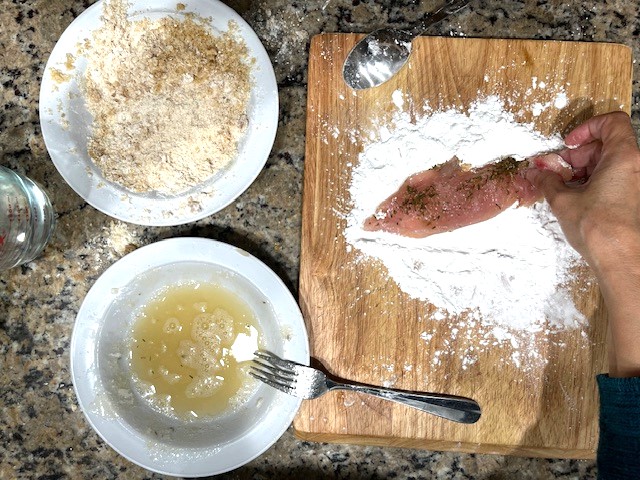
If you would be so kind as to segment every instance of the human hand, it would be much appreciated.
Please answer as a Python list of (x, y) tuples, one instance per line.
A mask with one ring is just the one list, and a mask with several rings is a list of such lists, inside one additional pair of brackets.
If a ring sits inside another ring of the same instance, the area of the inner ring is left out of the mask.
[[(611, 269), (616, 270), (630, 261), (637, 262), (640, 269), (640, 153), (629, 117), (624, 112), (616, 112), (594, 117), (575, 129), (564, 140), (569, 147), (558, 153), (573, 169), (573, 180), (581, 180), (585, 183), (567, 184), (557, 171), (532, 169), (527, 172), (527, 177), (544, 195), (557, 218), (569, 242), (585, 259), (597, 274)], [(545, 164), (545, 157), (540, 158), (531, 160), (538, 166)]]
[[(573, 168), (573, 179), (580, 180), (576, 185), (562, 178), (556, 168), (527, 171), (527, 177), (546, 197), (570, 244), (585, 258), (596, 274), (609, 314), (609, 375), (613, 377), (640, 377), (640, 152), (629, 117), (621, 111), (594, 117), (575, 129), (564, 140), (569, 147), (558, 154)], [(557, 165), (552, 156), (531, 159), (534, 166)]]

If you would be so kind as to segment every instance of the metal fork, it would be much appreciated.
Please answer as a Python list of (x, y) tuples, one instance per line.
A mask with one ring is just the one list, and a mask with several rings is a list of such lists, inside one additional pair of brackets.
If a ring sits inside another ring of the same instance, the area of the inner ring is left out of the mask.
[(305, 399), (314, 399), (331, 390), (341, 389), (364, 393), (406, 405), (431, 414), (460, 423), (474, 423), (481, 417), (481, 409), (478, 403), (472, 399), (444, 394), (412, 392), (333, 380), (327, 377), (322, 371), (283, 359), (270, 352), (263, 350), (259, 350), (254, 353), (254, 357), (249, 373), (262, 382), (290, 395)]

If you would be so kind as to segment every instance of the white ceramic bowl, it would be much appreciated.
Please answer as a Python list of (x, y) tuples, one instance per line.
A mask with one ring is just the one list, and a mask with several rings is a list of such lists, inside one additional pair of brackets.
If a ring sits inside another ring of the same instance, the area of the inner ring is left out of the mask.
[(282, 281), (264, 264), (246, 252), (232, 246), (212, 240), (193, 238), (173, 238), (143, 247), (127, 255), (103, 273), (89, 291), (78, 313), (71, 341), (71, 373), (79, 404), (90, 424), (111, 447), (131, 461), (152, 471), (175, 476), (194, 477), (214, 475), (235, 469), (261, 454), (275, 442), (289, 426), (302, 401), (257, 382), (255, 391), (239, 409), (212, 419), (193, 422), (175, 420), (155, 411), (140, 397), (132, 383), (128, 356), (132, 327), (137, 311), (164, 286), (189, 281), (216, 283), (236, 293), (247, 302), (255, 314), (263, 333), (265, 347), (277, 354), (304, 364), (309, 364), (308, 337), (298, 305)]
[[(130, 17), (160, 18), (168, 15), (178, 18), (188, 13), (195, 13), (204, 18), (211, 17), (212, 32), (219, 33), (227, 30), (229, 20), (238, 24), (238, 33), (246, 42), (250, 54), (256, 61), (252, 67), (253, 87), (248, 109), (249, 127), (239, 145), (237, 158), (226, 168), (217, 173), (208, 180), (177, 196), (163, 196), (156, 193), (135, 193), (106, 180), (87, 154), (87, 145), (92, 119), (87, 109), (78, 84), (86, 67), (86, 59), (76, 55), (78, 43), (86, 38), (101, 25), (100, 17), (104, 1), (100, 0), (86, 10), (72, 22), (59, 39), (46, 65), (41, 86), (39, 112), (44, 141), (54, 164), (67, 183), (86, 201), (99, 210), (115, 218), (135, 224), (159, 226), (177, 225), (192, 222), (215, 213), (231, 203), (253, 182), (264, 166), (273, 145), (278, 121), (278, 96), (276, 80), (270, 60), (259, 39), (247, 23), (233, 10), (217, 0), (184, 0), (185, 10), (177, 11), (177, 0), (131, 0)], [(61, 83), (56, 80), (56, 71), (68, 73), (72, 79)], [(74, 68), (69, 71), (65, 65), (68, 53), (75, 55)]]

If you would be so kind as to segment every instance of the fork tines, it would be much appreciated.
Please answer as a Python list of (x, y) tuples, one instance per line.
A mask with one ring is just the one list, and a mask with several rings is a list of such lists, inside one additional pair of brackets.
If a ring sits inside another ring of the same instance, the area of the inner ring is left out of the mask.
[(273, 365), (278, 366), (293, 372), (295, 367), (300, 365), (295, 362), (283, 359), (276, 355), (266, 350), (261, 349), (254, 352), (254, 356), (267, 362)]
[(249, 373), (255, 378), (277, 389), (290, 394), (292, 393), (296, 380), (296, 374), (294, 370), (295, 362), (284, 360), (265, 350), (259, 350), (254, 353), (255, 357), (252, 362)]

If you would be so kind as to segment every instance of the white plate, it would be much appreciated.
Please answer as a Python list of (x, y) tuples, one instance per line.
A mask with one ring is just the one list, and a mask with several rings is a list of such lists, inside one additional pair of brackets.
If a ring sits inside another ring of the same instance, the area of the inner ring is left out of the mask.
[(260, 383), (244, 405), (231, 414), (206, 421), (189, 423), (171, 419), (151, 409), (139, 396), (132, 385), (128, 357), (132, 327), (137, 311), (164, 286), (187, 280), (217, 283), (239, 294), (253, 310), (263, 331), (265, 347), (275, 353), (307, 365), (309, 361), (308, 337), (298, 305), (282, 281), (264, 264), (243, 250), (213, 240), (193, 238), (174, 238), (145, 246), (124, 257), (104, 272), (89, 291), (78, 313), (71, 341), (71, 374), (79, 404), (91, 425), (108, 444), (127, 459), (147, 469), (164, 474), (189, 477), (215, 475), (237, 468), (258, 456), (273, 444), (289, 426), (302, 401)]
[[(259, 39), (247, 23), (233, 10), (217, 0), (183, 0), (186, 10), (178, 12), (176, 0), (131, 0), (130, 17), (160, 18), (169, 15), (179, 18), (186, 13), (195, 13), (204, 18), (209, 18), (215, 34), (228, 30), (228, 21), (234, 21), (252, 56), (257, 60), (252, 68), (254, 85), (248, 107), (249, 126), (245, 135), (239, 144), (239, 155), (232, 164), (205, 182), (178, 196), (163, 196), (153, 193), (135, 193), (104, 179), (96, 165), (90, 159), (87, 152), (87, 141), (92, 120), (79, 89), (78, 82), (86, 68), (86, 58), (76, 57), (73, 70), (69, 71), (65, 66), (67, 52), (76, 55), (78, 43), (86, 38), (101, 25), (100, 17), (103, 5), (102, 0), (90, 7), (74, 20), (61, 36), (52, 52), (45, 69), (41, 86), (39, 114), (44, 141), (54, 164), (67, 183), (86, 201), (99, 210), (115, 218), (136, 224), (160, 226), (177, 225), (192, 222), (217, 212), (235, 200), (255, 179), (264, 166), (274, 142), (278, 120), (278, 96), (276, 80), (270, 60)], [(69, 81), (58, 83), (51, 77), (55, 70), (72, 75)]]

